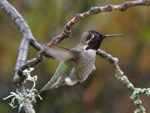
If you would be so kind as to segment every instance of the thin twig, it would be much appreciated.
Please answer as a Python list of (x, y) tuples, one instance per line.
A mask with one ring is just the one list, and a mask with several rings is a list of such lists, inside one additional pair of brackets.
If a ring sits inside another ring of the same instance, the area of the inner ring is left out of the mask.
[(125, 2), (119, 5), (108, 5), (101, 7), (95, 7), (91, 8), (87, 11), (83, 13), (79, 14), (78, 14), (69, 21), (67, 23), (64, 27), (64, 28), (60, 34), (52, 39), (52, 41), (51, 41), (46, 45), (50, 46), (54, 44), (56, 44), (63, 40), (71, 35), (71, 29), (73, 25), (85, 18), (94, 14), (97, 14), (105, 12), (118, 11), (116, 10), (121, 11), (126, 11), (128, 8), (136, 6), (148, 6), (150, 5), (150, 1), (146, 0), (139, 0), (135, 1)]
[(109, 62), (113, 67), (115, 71), (115, 77), (120, 81), (121, 81), (122, 84), (126, 86), (131, 93), (131, 97), (129, 97), (133, 100), (136, 107), (135, 113), (146, 113), (145, 110), (145, 109), (142, 105), (142, 101), (139, 96), (142, 94), (147, 94), (145, 95), (150, 96), (150, 88), (145, 89), (147, 88), (140, 89), (142, 88), (137, 88), (132, 84), (124, 73), (120, 68), (118, 62), (118, 58), (114, 57), (111, 55), (102, 50), (98, 49), (100, 50), (97, 50), (97, 55), (98, 55)]

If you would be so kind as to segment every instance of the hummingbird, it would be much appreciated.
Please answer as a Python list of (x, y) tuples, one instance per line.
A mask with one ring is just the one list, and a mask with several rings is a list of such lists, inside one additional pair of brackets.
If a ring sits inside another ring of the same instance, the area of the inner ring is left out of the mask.
[(51, 89), (58, 88), (59, 86), (66, 85), (72, 86), (76, 84), (76, 83), (80, 83), (86, 80), (92, 71), (96, 69), (94, 64), (95, 62), (96, 52), (97, 50), (100, 46), (103, 40), (104, 39), (110, 37), (118, 37), (122, 36), (124, 35), (120, 34), (104, 35), (94, 30), (90, 30), (88, 31), (83, 33), (81, 37), (80, 43), (71, 49), (66, 48), (55, 45), (51, 47), (45, 46), (44, 47), (47, 54), (48, 54), (57, 60), (61, 61), (56, 71), (52, 77), (43, 88), (41, 88), (40, 92)]

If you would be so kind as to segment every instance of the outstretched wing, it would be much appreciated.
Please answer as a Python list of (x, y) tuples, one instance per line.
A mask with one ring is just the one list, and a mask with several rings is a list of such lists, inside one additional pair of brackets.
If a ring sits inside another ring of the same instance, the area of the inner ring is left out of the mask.
[(47, 83), (40, 91), (40, 92), (44, 92), (43, 91), (59, 87), (60, 86), (64, 85), (64, 80), (67, 75), (69, 75), (74, 66), (76, 62), (72, 60), (67, 60), (69, 61), (62, 62), (60, 63), (56, 71), (52, 77)]
[(47, 54), (48, 54), (54, 58), (60, 61), (66, 61), (70, 59), (77, 59), (77, 57), (78, 57), (80, 53), (76, 51), (72, 50), (62, 47), (54, 45), (55, 46), (50, 47), (46, 46), (43, 46)]

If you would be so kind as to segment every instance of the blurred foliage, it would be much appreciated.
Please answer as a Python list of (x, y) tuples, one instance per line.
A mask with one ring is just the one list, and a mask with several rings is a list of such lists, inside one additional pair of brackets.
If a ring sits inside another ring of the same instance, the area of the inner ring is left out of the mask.
[[(81, 21), (72, 27), (72, 37), (65, 40), (59, 44), (65, 47), (71, 48), (79, 42), (81, 34), (85, 31), (91, 29), (95, 29), (100, 32), (104, 34), (110, 34), (121, 33), (126, 35), (125, 38), (112, 38), (104, 40), (101, 48), (114, 56), (118, 57), (120, 61), (119, 63), (122, 69), (136, 87), (150, 87), (150, 20), (150, 8), (141, 6), (131, 8), (125, 12), (120, 12), (118, 11), (100, 14), (91, 16)], [(120, 84), (120, 82), (115, 79), (113, 69), (111, 65), (105, 61), (98, 57), (97, 57), (95, 65), (96, 65), (97, 70), (92, 73), (88, 79), (88, 80), (81, 84), (76, 85), (72, 87), (65, 86), (60, 88), (49, 91), (42, 95), (44, 99), (43, 101), (39, 101), (35, 107), (37, 112), (38, 113), (132, 113), (134, 109), (134, 106), (132, 102), (129, 98), (129, 94), (126, 88)], [(97, 6), (101, 6), (109, 4), (119, 4), (127, 0), (57, 0), (9, 0), (14, 7), (21, 13), (31, 28), (33, 34), (39, 43), (44, 44), (50, 41), (52, 37), (60, 33), (64, 25), (73, 17), (77, 14), (87, 11), (90, 7)], [(7, 96), (11, 90), (16, 90), (13, 86), (12, 79), (12, 74), (15, 64), (17, 55), (17, 51), (20, 42), (21, 36), (16, 27), (5, 13), (0, 9), (0, 62), (1, 66), (0, 73), (0, 112), (7, 113), (16, 113), (17, 110), (13, 110), (8, 106), (7, 102), (2, 101), (2, 98)], [(48, 81), (55, 71), (59, 62), (46, 57), (45, 61), (36, 66), (34, 73), (39, 76), (38, 79), (37, 88), (39, 89)], [(28, 59), (34, 58), (37, 52), (31, 47), (30, 47)], [(150, 99), (146, 97), (142, 97), (144, 103), (143, 103), (146, 108), (149, 108), (150, 103)], [(147, 109), (147, 112), (150, 112), (150, 109)]]

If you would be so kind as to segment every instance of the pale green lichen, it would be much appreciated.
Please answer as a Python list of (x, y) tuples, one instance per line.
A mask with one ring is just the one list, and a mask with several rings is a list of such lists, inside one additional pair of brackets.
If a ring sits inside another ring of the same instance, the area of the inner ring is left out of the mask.
[(138, 105), (136, 104), (142, 104), (142, 101), (139, 99), (137, 99), (134, 101), (134, 104)]
[(133, 100), (135, 100), (138, 95), (140, 94), (141, 90), (141, 88), (135, 88), (135, 89), (131, 96), (129, 97)]
[(150, 96), (150, 88), (147, 88), (146, 95), (149, 96)]
[[(143, 89), (141, 88), (135, 88), (132, 93), (130, 97), (134, 102), (135, 106), (136, 104), (136, 108), (134, 112), (135, 113), (146, 113), (146, 112), (145, 108), (141, 105), (142, 103), (142, 102), (139, 97), (140, 94), (144, 94), (145, 92), (145, 94), (150, 96), (150, 88), (146, 88), (148, 89), (144, 88)], [(125, 74), (121, 72), (123, 71), (118, 71), (121, 73), (115, 73), (116, 78), (121, 81), (124, 85), (127, 85), (125, 86), (129, 89), (134, 88), (133, 84), (128, 80), (127, 76), (123, 75)]]
[(146, 111), (144, 107), (142, 106), (139, 107), (141, 108), (135, 108), (137, 109), (133, 112), (136, 113), (146, 113)]
[(128, 84), (127, 85), (128, 90), (129, 89), (133, 87), (133, 85), (134, 84), (130, 83)]
[(32, 103), (32, 102), (36, 103), (36, 97), (40, 97), (38, 98), (42, 99), (40, 95), (39, 95), (37, 90), (35, 89), (37, 78), (37, 76), (33, 76), (33, 78), (30, 73), (35, 69), (33, 68), (29, 68), (31, 69), (25, 69), (23, 72), (23, 73), (26, 77), (25, 82), (24, 80), (24, 84), (28, 81), (33, 82), (33, 84), (31, 88), (32, 89), (26, 89), (26, 94), (23, 94), (17, 90), (15, 91), (17, 92), (10, 92), (10, 95), (2, 99), (4, 100), (8, 100), (6, 99), (12, 98), (11, 102), (9, 104), (12, 108), (16, 108), (17, 106), (16, 102), (14, 101), (17, 101), (19, 106), (19, 113), (21, 110), (21, 108), (25, 106), (25, 103), (27, 99), (28, 101), (28, 102)]

